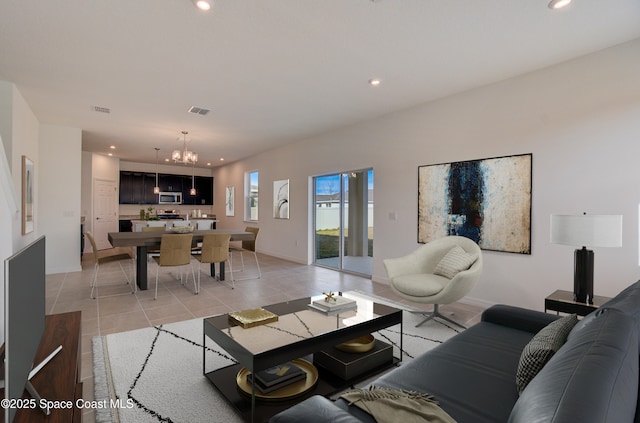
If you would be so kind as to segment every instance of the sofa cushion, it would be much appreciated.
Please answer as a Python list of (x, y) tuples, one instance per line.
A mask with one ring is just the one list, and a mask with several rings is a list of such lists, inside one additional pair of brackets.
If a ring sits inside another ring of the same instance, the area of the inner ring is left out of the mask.
[(399, 291), (405, 294), (416, 297), (425, 297), (432, 296), (440, 292), (447, 283), (449, 281), (444, 277), (431, 274), (408, 274), (393, 278), (393, 286)]
[(457, 273), (469, 269), (472, 264), (478, 259), (477, 255), (468, 253), (460, 246), (457, 245), (452, 247), (438, 263), (435, 268), (434, 274), (442, 276), (450, 279), (454, 278)]
[[(380, 377), (373, 383), (377, 386), (405, 390), (414, 390), (433, 395), (440, 407), (459, 423), (486, 423), (505, 422), (518, 398), (514, 379), (522, 349), (535, 334), (487, 322), (480, 322), (424, 354)], [(338, 400), (335, 405), (345, 409), (363, 421), (369, 421), (357, 407), (350, 406), (343, 400)]]
[(632, 422), (635, 415), (639, 373), (638, 360), (638, 338), (635, 320), (616, 310), (599, 309), (581, 320), (570, 333), (565, 344), (560, 348), (521, 394), (512, 411), (509, 419), (510, 423), (552, 422), (557, 423), (579, 422), (583, 423)]
[(556, 320), (540, 330), (524, 348), (521, 355), (516, 376), (516, 386), (520, 394), (530, 382), (565, 342), (570, 331), (577, 324), (577, 317), (575, 313)]

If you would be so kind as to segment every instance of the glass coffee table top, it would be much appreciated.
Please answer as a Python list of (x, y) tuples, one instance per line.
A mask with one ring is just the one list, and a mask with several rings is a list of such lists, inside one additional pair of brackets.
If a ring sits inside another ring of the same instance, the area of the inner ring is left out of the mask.
[[(254, 355), (289, 345), (303, 340), (338, 331), (342, 329), (372, 321), (382, 316), (398, 312), (398, 309), (378, 304), (370, 300), (355, 296), (351, 297), (346, 292), (343, 297), (355, 300), (357, 304), (357, 310), (349, 310), (335, 314), (327, 314), (313, 309), (307, 306), (315, 300), (323, 299), (324, 295), (304, 298), (263, 307), (279, 316), (277, 321), (249, 328), (244, 328), (229, 321), (228, 314), (205, 319), (206, 323), (216, 328), (220, 333), (241, 346)], [(215, 340), (220, 341), (219, 335)]]

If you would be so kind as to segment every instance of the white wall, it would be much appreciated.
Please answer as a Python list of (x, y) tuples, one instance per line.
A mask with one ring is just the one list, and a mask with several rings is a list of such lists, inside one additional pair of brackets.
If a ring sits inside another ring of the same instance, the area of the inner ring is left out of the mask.
[[(110, 157), (105, 155), (82, 152), (82, 214), (85, 218), (85, 231), (95, 232), (93, 226), (93, 193), (94, 183), (96, 179), (113, 181), (118, 185), (120, 160), (116, 158)], [(91, 251), (91, 247), (89, 242), (85, 242), (84, 251)]]
[(39, 232), (47, 236), (46, 261), (47, 274), (75, 271), (81, 271), (80, 257), (81, 183), (81, 152), (82, 134), (80, 129), (48, 125), (40, 125), (40, 133), (39, 154), (41, 159), (36, 165), (36, 172), (38, 176), (39, 194), (39, 202), (38, 213), (40, 223)]
[[(16, 252), (42, 235), (47, 236), (47, 246), (56, 245), (56, 252), (52, 255), (54, 248), (47, 247), (47, 273), (79, 270), (80, 219), (81, 133), (80, 129), (53, 126), (41, 124), (15, 85), (9, 82), (0, 81), (0, 129), (4, 151), (6, 152), (14, 190), (21, 208), (22, 156), (26, 155), (34, 162), (35, 170), (34, 199), (34, 232), (22, 236), (22, 225), (20, 212), (11, 219), (0, 219), (0, 229), (3, 233), (11, 234), (11, 244), (10, 253)], [(4, 260), (9, 254), (0, 254), (0, 260)]]
[[(420, 106), (264, 153), (216, 170), (215, 190), (220, 194), (228, 184), (236, 187), (236, 215), (232, 219), (224, 216), (224, 202), (218, 199), (214, 208), (222, 227), (243, 228), (243, 185), (244, 171), (260, 170), (260, 235), (257, 245), (259, 251), (304, 263), (311, 259), (310, 208), (310, 176), (373, 167), (375, 174), (375, 203), (374, 280), (386, 281), (382, 259), (407, 254), (417, 247), (417, 167), (423, 165), (526, 153), (533, 153), (532, 255), (523, 255), (485, 251), (485, 272), (467, 300), (485, 303), (507, 303), (542, 310), (544, 297), (556, 289), (573, 290), (573, 248), (549, 244), (549, 214), (556, 213), (624, 214), (623, 248), (595, 250), (595, 295), (611, 296), (638, 278), (638, 205), (640, 198), (637, 160), (640, 150), (640, 39), (556, 66)], [(290, 179), (290, 221), (271, 218), (273, 180)], [(397, 220), (390, 220), (390, 213), (396, 213)]]
[[(38, 122), (28, 105), (13, 84), (0, 80), (0, 139), (4, 153), (0, 159), (0, 167), (3, 198), (0, 202), (0, 231), (3, 235), (0, 239), (0, 260), (3, 264), (5, 259), (32, 241), (36, 239), (38, 221), (34, 222), (35, 229), (33, 233), (22, 236), (22, 224), (20, 211), (21, 207), (21, 181), (22, 155), (25, 154), (37, 161)], [(4, 288), (0, 292), (0, 341), (4, 342)], [(4, 287), (4, 271), (0, 275), (0, 286)], [(38, 207), (37, 198), (34, 198), (34, 206)], [(11, 195), (15, 196), (13, 202), (7, 197)], [(37, 195), (37, 186), (33, 193)]]

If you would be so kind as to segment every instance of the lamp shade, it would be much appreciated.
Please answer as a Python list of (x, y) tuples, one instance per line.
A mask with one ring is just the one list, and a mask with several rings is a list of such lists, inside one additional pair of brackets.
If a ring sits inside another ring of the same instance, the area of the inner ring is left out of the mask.
[(551, 214), (551, 226), (550, 233), (551, 243), (574, 246), (595, 247), (622, 247), (622, 215), (567, 215)]

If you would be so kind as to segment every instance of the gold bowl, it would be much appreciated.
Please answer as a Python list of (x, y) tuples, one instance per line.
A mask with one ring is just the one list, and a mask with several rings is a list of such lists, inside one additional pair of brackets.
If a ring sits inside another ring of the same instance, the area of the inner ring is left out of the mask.
[(375, 343), (375, 339), (372, 334), (368, 334), (334, 346), (339, 350), (350, 353), (362, 353), (367, 352), (374, 348)]

